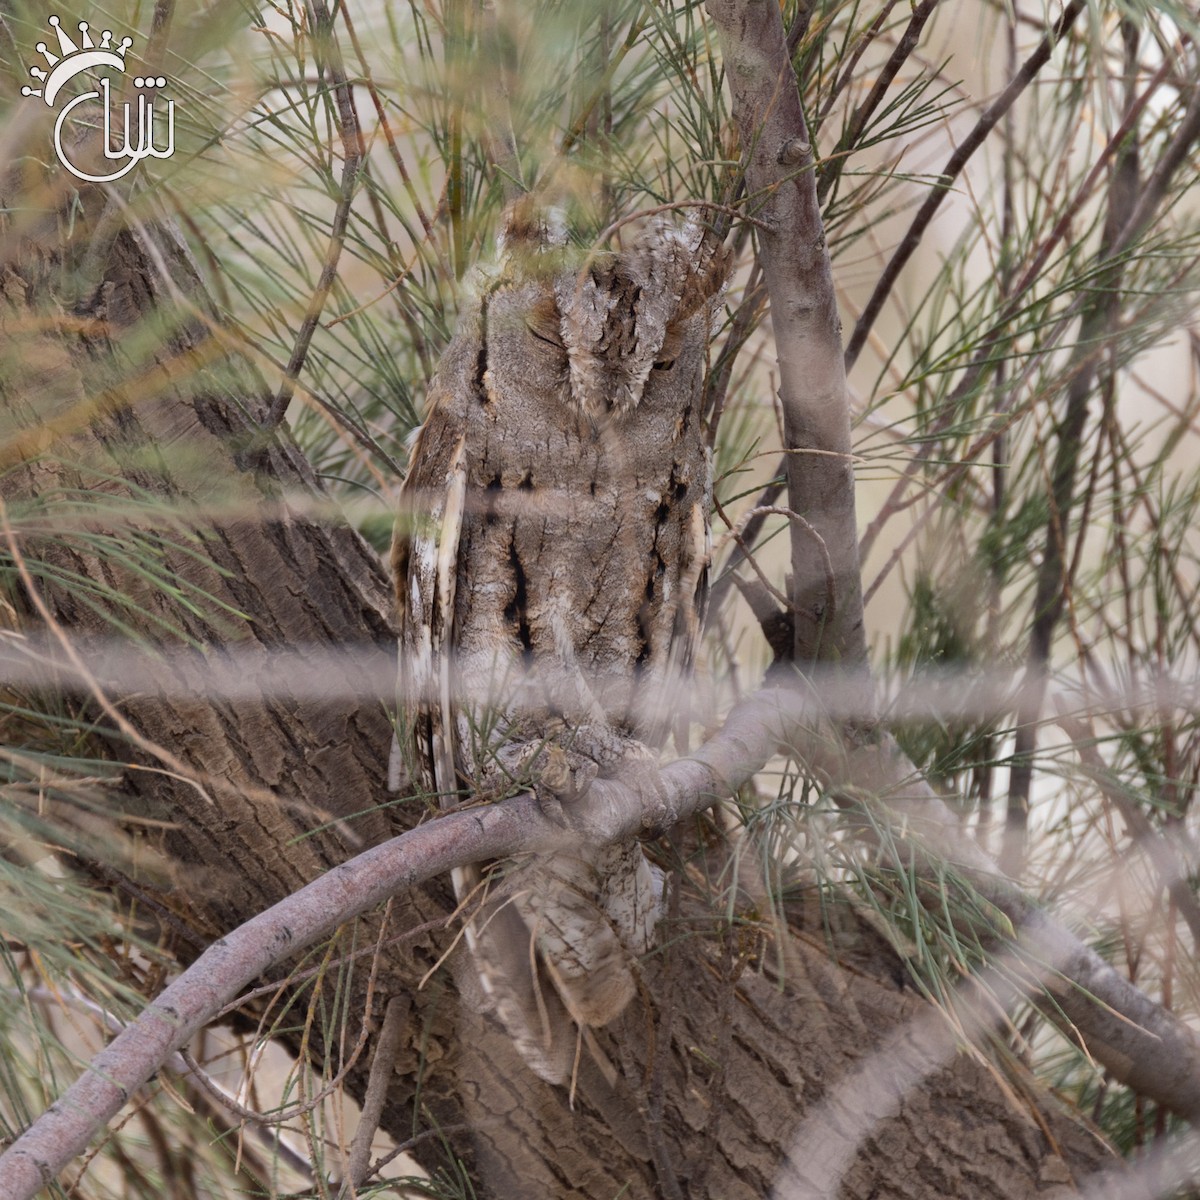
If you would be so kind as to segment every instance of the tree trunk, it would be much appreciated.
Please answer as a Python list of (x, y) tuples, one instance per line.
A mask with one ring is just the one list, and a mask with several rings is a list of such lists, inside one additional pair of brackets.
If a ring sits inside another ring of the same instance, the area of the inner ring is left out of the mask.
[[(122, 797), (127, 813), (170, 823), (160, 842), (171, 876), (139, 879), (169, 913), (182, 959), (353, 853), (429, 816), (419, 803), (392, 804), (384, 789), (390, 726), (383, 700), (348, 699), (333, 679), (330, 698), (271, 694), (246, 702), (205, 695), (200, 668), (226, 646), (268, 665), (272, 652), (369, 644), (391, 650), (389, 588), (377, 555), (346, 525), (308, 515), (323, 494), (287, 431), (262, 439), (257, 430), (269, 403), (263, 382), (219, 325), (182, 240), (168, 225), (108, 230), (93, 191), (65, 242), (51, 220), (38, 233), (9, 231), (0, 286), (0, 405), (6, 473), (0, 486), (9, 509), (68, 487), (159, 499), (194, 543), (162, 552), (165, 568), (210, 596), (198, 612), (80, 540), (22, 537), (23, 557), (56, 562), (140, 605), (121, 616), (148, 645), (171, 649), (181, 686), (114, 697), (137, 734), (177, 758), (195, 782), (180, 778), (146, 747), (110, 740), (112, 756), (131, 763)], [(481, 1197), (740, 1199), (765, 1196), (780, 1181), (781, 1196), (1021, 1197), (1073, 1193), (1072, 1182), (1112, 1161), (1110, 1149), (1020, 1072), (961, 1053), (905, 1084), (893, 1068), (904, 1028), (933, 1012), (903, 981), (902, 967), (880, 938), (851, 916), (835, 941), (843, 964), (832, 962), (820, 919), (797, 907), (786, 929), (748, 917), (731, 931), (722, 906), (705, 895), (702, 872), (677, 871), (678, 901), (659, 939), (664, 949), (642, 963), (640, 997), (599, 1042), (615, 1083), (585, 1050), (574, 1095), (534, 1078), (496, 1027), (470, 1010), (470, 969), (456, 952), (419, 988), (454, 937), (453, 926), (383, 950), (372, 1001), (376, 1023), (390, 997), (401, 999), (406, 1022), (382, 1124), (398, 1141), (432, 1125), (472, 1128), (451, 1138)], [(447, 886), (400, 894), (386, 916), (388, 937), (442, 918), (452, 909)], [(73, 639), (101, 635), (111, 628), (74, 590), (49, 585), (41, 591), (54, 619)], [(365, 957), (341, 980), (352, 1042), (369, 993)], [(440, 1139), (430, 1138), (413, 1152), (430, 1170), (446, 1162)], [(353, 945), (369, 945), (385, 917), (353, 930)], [(346, 1084), (362, 1098), (369, 1050)], [(317, 1059), (337, 1051), (316, 1037), (308, 1049)], [(848, 1089), (857, 1068), (878, 1086)]]

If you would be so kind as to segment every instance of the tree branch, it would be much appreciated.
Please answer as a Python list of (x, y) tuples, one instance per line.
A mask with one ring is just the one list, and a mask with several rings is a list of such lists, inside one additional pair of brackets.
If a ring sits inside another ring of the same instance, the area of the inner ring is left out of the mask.
[[(803, 517), (817, 536), (794, 521), (790, 529), (796, 660), (856, 664), (865, 660), (849, 416), (837, 304), (816, 189), (812, 151), (778, 5), (761, 0), (707, 0), (707, 10), (717, 27), (742, 145), (748, 191), (762, 199), (758, 212), (759, 259), (767, 289), (779, 365), (789, 509)], [(822, 545), (829, 556), (836, 595), (830, 595)]]
[(980, 116), (974, 128), (952, 154), (941, 174), (938, 186), (931, 191), (919, 209), (899, 246), (887, 264), (857, 322), (846, 349), (845, 357), (847, 369), (855, 363), (872, 326), (900, 273), (920, 243), (926, 230), (949, 192), (950, 186), (997, 123), (1050, 59), (1053, 49), (1086, 6), (1083, 0), (1071, 0), (1053, 30), (1048, 33), (1001, 94)]
[(456, 811), (371, 849), (334, 868), (214, 943), (90, 1063), (86, 1072), (0, 1158), (0, 1194), (8, 1200), (24, 1200), (49, 1184), (162, 1064), (220, 1012), (228, 1000), (274, 964), (329, 936), (341, 925), (400, 891), (467, 864), (525, 853), (577, 850), (580, 834), (600, 842), (663, 831), (727, 794), (754, 773), (771, 753), (782, 732), (780, 693), (764, 693), (734, 710), (722, 731), (692, 758), (679, 760), (663, 771), (663, 791), (644, 796), (614, 781), (596, 781), (569, 831), (549, 821), (532, 795), (522, 794), (501, 803)]

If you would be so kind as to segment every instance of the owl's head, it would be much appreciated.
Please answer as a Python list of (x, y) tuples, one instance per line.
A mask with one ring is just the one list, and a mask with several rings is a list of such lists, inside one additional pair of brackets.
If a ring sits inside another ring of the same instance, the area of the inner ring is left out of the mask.
[(649, 387), (672, 385), (683, 375), (689, 388), (697, 378), (724, 290), (729, 258), (723, 247), (694, 219), (680, 225), (663, 216), (649, 223), (627, 249), (583, 255), (567, 250), (565, 224), (553, 210), (542, 212), (523, 202), (508, 213), (501, 244), (506, 276), (521, 294), (511, 298), (520, 308), (526, 331), (563, 365), (571, 398), (591, 420), (619, 417), (639, 406)]

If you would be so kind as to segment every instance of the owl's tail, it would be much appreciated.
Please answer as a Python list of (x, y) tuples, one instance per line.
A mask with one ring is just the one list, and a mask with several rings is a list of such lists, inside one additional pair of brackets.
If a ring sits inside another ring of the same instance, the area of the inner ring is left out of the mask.
[(471, 920), (468, 942), (487, 1002), (525, 1062), (542, 1078), (558, 1085), (570, 1081), (582, 1044), (606, 1076), (613, 1072), (590, 1031), (619, 1017), (636, 993), (636, 958), (649, 947), (661, 906), (662, 885), (636, 842), (574, 854), (561, 854), (523, 863), (505, 877), (506, 899), (488, 906)]

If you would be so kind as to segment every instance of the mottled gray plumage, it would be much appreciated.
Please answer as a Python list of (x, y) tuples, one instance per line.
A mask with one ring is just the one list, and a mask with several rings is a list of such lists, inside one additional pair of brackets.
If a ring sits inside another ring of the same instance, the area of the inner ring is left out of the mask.
[[(650, 770), (678, 703), (670, 685), (691, 662), (703, 604), (709, 549), (710, 465), (702, 434), (700, 405), (707, 346), (724, 274), (724, 257), (694, 225), (655, 224), (628, 250), (591, 256), (569, 250), (547, 220), (525, 205), (509, 216), (497, 266), (482, 270), (429, 390), (426, 421), (413, 451), (392, 557), (400, 615), (401, 757), (412, 780), (439, 794), (443, 805), (532, 785), (547, 802), (568, 804), (597, 776)], [(466, 932), (488, 1001), (530, 1065), (551, 1081), (566, 1078), (575, 1049), (571, 1028), (605, 1024), (621, 1012), (635, 992), (631, 961), (651, 944), (658, 901), (653, 875), (636, 841), (511, 866), (506, 903), (473, 916)], [(462, 871), (454, 879), (461, 899), (478, 883), (478, 872)]]

